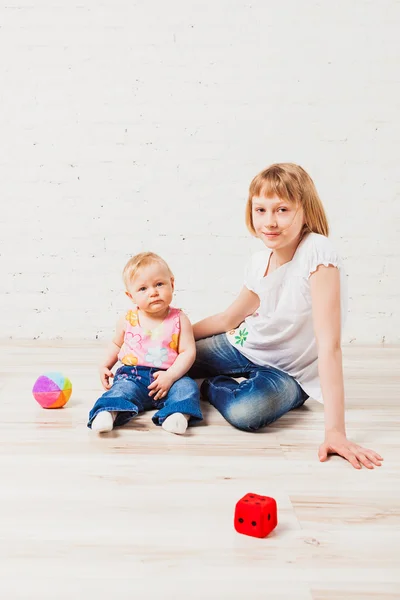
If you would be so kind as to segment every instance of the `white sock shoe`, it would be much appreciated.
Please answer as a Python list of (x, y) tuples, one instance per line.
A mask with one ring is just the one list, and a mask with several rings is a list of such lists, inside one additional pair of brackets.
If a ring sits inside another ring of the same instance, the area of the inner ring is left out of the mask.
[(100, 411), (95, 418), (92, 423), (92, 430), (97, 433), (103, 433), (112, 431), (114, 423), (114, 416), (111, 412), (105, 411)]
[(173, 413), (165, 419), (165, 420), (162, 424), (162, 428), (167, 431), (171, 433), (178, 434), (184, 434), (187, 428), (189, 416), (187, 416), (181, 413)]

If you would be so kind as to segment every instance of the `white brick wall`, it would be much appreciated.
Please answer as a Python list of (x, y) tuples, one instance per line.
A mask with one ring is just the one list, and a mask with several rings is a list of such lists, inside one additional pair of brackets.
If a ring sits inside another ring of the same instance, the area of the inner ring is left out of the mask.
[(243, 213), (248, 184), (255, 173), (273, 161), (294, 161), (304, 166), (314, 178), (330, 217), (333, 238), (347, 265), (351, 302), (345, 341), (356, 343), (399, 343), (399, 117), (399, 57), (400, 3), (395, 0), (311, 1), (163, 0), (84, 0), (79, 1), (9, 0), (0, 6), (0, 244), (1, 338), (96, 338), (110, 335), (118, 311), (126, 306), (120, 274), (128, 255), (147, 248), (160, 253), (169, 261), (177, 277), (176, 304), (183, 306), (194, 320), (225, 307), (241, 287), (243, 265), (258, 242), (251, 240), (244, 226)]

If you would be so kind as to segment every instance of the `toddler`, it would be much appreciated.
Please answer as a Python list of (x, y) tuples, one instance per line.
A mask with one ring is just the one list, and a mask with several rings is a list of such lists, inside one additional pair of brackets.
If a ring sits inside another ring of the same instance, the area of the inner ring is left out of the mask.
[[(127, 295), (134, 304), (134, 309), (130, 310), (118, 321), (115, 335), (100, 367), (101, 382), (106, 391), (96, 402), (89, 414), (88, 427), (98, 433), (110, 432), (115, 426), (122, 426), (142, 411), (157, 409), (152, 419), (156, 425), (161, 425), (166, 431), (177, 434), (184, 434), (189, 423), (202, 420), (199, 391), (196, 381), (185, 375), (194, 362), (196, 353), (194, 338), (190, 321), (180, 309), (171, 307), (174, 288), (174, 277), (167, 263), (159, 255), (149, 252), (145, 252), (132, 257), (124, 267), (123, 276)], [(111, 370), (118, 360), (123, 364), (114, 375)]]

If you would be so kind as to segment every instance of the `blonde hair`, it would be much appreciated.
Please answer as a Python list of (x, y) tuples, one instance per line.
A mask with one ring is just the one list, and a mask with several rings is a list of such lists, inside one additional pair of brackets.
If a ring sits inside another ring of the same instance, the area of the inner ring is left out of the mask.
[(301, 237), (311, 231), (325, 236), (329, 236), (329, 227), (325, 211), (316, 189), (314, 182), (303, 168), (293, 163), (278, 163), (270, 166), (255, 176), (250, 185), (248, 198), (246, 206), (246, 224), (251, 234), (256, 235), (252, 219), (252, 198), (261, 196), (268, 197), (276, 196), (302, 206), (304, 215), (304, 224)]
[(132, 257), (126, 264), (123, 270), (123, 280), (126, 288), (128, 288), (129, 284), (138, 271), (142, 268), (150, 265), (156, 263), (163, 265), (168, 270), (170, 277), (173, 278), (173, 274), (166, 261), (156, 254), (151, 252), (142, 252)]

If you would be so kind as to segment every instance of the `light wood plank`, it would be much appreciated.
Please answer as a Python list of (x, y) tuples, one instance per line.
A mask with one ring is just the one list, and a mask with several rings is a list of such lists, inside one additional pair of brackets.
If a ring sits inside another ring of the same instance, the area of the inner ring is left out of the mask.
[[(2, 410), (0, 429), (0, 595), (6, 600), (22, 599), (139, 598), (171, 598), (330, 600), (400, 599), (400, 441), (398, 432), (400, 384), (398, 348), (344, 348), (349, 437), (382, 453), (386, 460), (380, 469), (356, 471), (338, 456), (321, 465), (316, 458), (323, 432), (323, 409), (313, 401), (258, 434), (235, 431), (210, 405), (203, 403), (206, 424), (191, 428), (186, 436), (174, 436), (152, 425), (150, 413), (100, 439), (86, 428), (87, 413), (101, 391), (95, 365), (103, 346), (82, 341), (8, 342), (0, 345), (0, 399)], [(267, 539), (259, 540), (237, 534), (232, 526), (235, 502), (248, 491), (274, 496), (278, 502), (279, 526)], [(37, 376), (48, 370), (60, 370), (73, 380), (73, 395), (64, 410), (42, 410), (30, 393)]]

